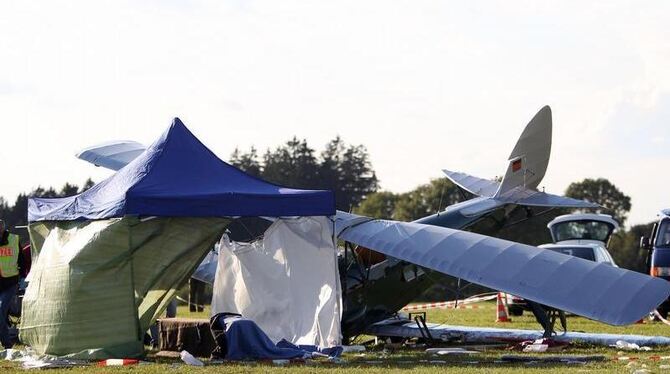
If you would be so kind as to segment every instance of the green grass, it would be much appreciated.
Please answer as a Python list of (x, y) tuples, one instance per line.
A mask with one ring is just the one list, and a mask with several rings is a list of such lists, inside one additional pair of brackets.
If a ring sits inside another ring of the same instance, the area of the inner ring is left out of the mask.
[[(212, 373), (361, 373), (367, 374), (378, 373), (440, 373), (444, 372), (463, 373), (498, 373), (583, 372), (616, 372), (629, 373), (645, 367), (653, 372), (670, 372), (670, 369), (661, 369), (661, 365), (670, 365), (670, 360), (651, 360), (652, 356), (670, 356), (670, 348), (655, 349), (649, 352), (629, 352), (621, 353), (612, 348), (580, 346), (572, 347), (555, 354), (586, 355), (600, 354), (607, 357), (607, 361), (578, 365), (555, 364), (535, 365), (496, 363), (503, 354), (516, 354), (506, 350), (493, 350), (465, 357), (454, 357), (430, 356), (424, 353), (424, 349), (411, 349), (394, 346), (379, 346), (370, 348), (363, 354), (348, 354), (344, 356), (344, 364), (335, 364), (318, 361), (312, 364), (293, 364), (283, 367), (265, 363), (229, 364), (207, 366), (203, 368), (186, 366), (178, 360), (157, 359), (150, 354), (147, 358), (150, 364), (128, 367), (109, 368), (91, 367), (48, 371), (52, 373), (77, 373), (81, 372), (150, 374), (157, 373), (197, 373), (201, 374)], [(484, 303), (482, 309), (430, 310), (427, 314), (429, 322), (463, 325), (539, 329), (533, 318), (527, 313), (521, 317), (513, 317), (513, 323), (495, 324), (495, 303)], [(659, 323), (638, 324), (624, 327), (614, 327), (587, 320), (581, 317), (569, 316), (567, 325), (571, 331), (601, 332), (652, 335), (669, 335), (670, 327)], [(15, 363), (0, 361), (0, 373), (16, 373), (23, 372)], [(209, 318), (209, 310), (199, 313), (189, 313), (187, 307), (179, 307), (178, 315), (184, 317)], [(636, 361), (629, 362), (612, 360), (621, 355), (636, 357)], [(549, 354), (536, 354), (543, 357)]]
[(210, 319), (210, 313), (211, 309), (210, 305), (206, 305), (202, 312), (190, 312), (188, 305), (179, 305), (177, 308), (177, 316), (180, 317), (195, 318), (199, 318)]

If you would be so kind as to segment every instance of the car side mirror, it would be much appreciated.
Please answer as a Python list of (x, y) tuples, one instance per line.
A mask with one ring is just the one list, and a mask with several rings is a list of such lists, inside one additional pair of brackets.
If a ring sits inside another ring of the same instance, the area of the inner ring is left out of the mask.
[(650, 240), (648, 237), (642, 236), (640, 239), (640, 247), (641, 249), (650, 250), (651, 248)]

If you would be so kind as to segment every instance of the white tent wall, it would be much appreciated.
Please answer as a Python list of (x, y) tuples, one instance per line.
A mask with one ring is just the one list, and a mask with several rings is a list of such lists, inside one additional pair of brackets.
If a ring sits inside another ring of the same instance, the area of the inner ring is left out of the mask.
[(341, 343), (341, 293), (333, 221), (326, 216), (277, 219), (265, 232), (263, 238), (251, 243), (232, 242), (225, 235), (221, 242), (212, 301), (212, 315), (223, 312), (238, 313), (256, 322), (274, 342), (284, 339), (296, 344), (306, 344), (324, 346), (333, 346)]

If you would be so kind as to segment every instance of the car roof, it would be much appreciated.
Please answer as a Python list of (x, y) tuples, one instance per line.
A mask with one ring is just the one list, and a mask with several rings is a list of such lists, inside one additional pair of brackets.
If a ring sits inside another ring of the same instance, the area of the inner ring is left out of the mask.
[(550, 230), (553, 225), (560, 223), (575, 221), (598, 221), (606, 223), (612, 225), (615, 231), (619, 229), (619, 223), (610, 216), (612, 215), (589, 213), (581, 213), (579, 214), (572, 214), (562, 215), (555, 218), (546, 225)]

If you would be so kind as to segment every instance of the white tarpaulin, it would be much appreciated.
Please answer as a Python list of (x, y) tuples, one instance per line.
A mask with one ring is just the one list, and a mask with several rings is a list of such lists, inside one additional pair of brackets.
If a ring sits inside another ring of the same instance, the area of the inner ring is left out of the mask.
[(232, 242), (226, 236), (221, 240), (212, 301), (212, 314), (226, 312), (239, 313), (257, 323), (275, 343), (283, 338), (295, 344), (306, 344), (324, 346), (340, 345), (341, 339), (341, 297), (336, 248), (333, 235), (333, 223), (329, 218), (320, 216), (276, 220), (267, 230), (262, 239), (251, 243)]

